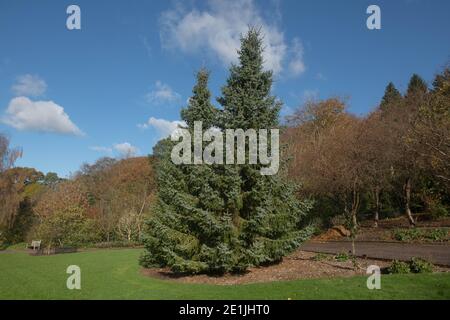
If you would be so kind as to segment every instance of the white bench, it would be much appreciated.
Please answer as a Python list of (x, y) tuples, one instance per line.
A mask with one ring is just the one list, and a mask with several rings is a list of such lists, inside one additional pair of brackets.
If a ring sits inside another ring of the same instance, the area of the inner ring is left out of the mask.
[(41, 240), (33, 240), (31, 243), (31, 248), (34, 250), (39, 250), (41, 245)]

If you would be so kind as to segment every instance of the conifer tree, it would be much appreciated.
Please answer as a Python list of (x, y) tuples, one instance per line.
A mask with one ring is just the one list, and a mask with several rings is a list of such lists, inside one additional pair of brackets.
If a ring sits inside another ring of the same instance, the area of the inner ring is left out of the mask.
[(211, 96), (210, 92), (207, 86), (209, 77), (209, 72), (205, 69), (201, 69), (197, 75), (197, 82), (193, 89), (193, 95), (189, 101), (189, 107), (181, 111), (181, 116), (186, 122), (189, 128), (194, 128), (194, 121), (203, 121), (203, 128), (209, 128), (213, 127), (216, 121), (217, 113), (217, 109), (210, 103)]
[(385, 90), (385, 92), (380, 105), (381, 110), (385, 111), (387, 107), (391, 104), (398, 102), (402, 99), (402, 96), (395, 86), (391, 81), (387, 86)]
[[(237, 262), (233, 249), (238, 242), (229, 214), (230, 208), (236, 207), (237, 197), (239, 193), (240, 180), (234, 169), (223, 166), (199, 165), (177, 165), (172, 162), (170, 156), (172, 148), (175, 143), (168, 138), (159, 142), (153, 150), (158, 159), (156, 171), (158, 184), (158, 199), (153, 211), (153, 215), (147, 222), (147, 235), (143, 238), (147, 253), (141, 257), (141, 264), (147, 267), (170, 267), (175, 273), (222, 273), (231, 270)], [(197, 76), (197, 82), (193, 90), (193, 95), (189, 100), (189, 106), (181, 112), (182, 118), (188, 125), (187, 129), (192, 133), (194, 129), (194, 121), (203, 121), (203, 129), (208, 129), (214, 125), (217, 111), (210, 103), (210, 93), (207, 87), (209, 73), (205, 70), (201, 70)]]
[[(306, 239), (310, 232), (310, 228), (299, 229), (299, 224), (309, 208), (309, 203), (298, 201), (294, 195), (295, 187), (284, 180), (280, 174), (272, 175), (260, 175), (261, 164), (245, 164), (236, 166), (241, 182), (240, 205), (233, 214), (233, 221), (237, 222), (240, 244), (245, 252), (246, 260), (243, 265), (255, 265), (277, 261), (296, 248)], [(230, 67), (230, 74), (226, 85), (222, 89), (222, 95), (218, 100), (223, 108), (219, 125), (223, 131), (228, 128), (256, 129), (262, 129), (276, 128), (278, 124), (279, 110), (283, 104), (270, 94), (273, 80), (271, 71), (264, 70), (262, 54), (263, 50), (262, 36), (259, 29), (251, 28), (241, 40), (241, 47), (239, 51), (239, 63)]]
[(424, 94), (428, 92), (428, 87), (426, 83), (419, 75), (415, 74), (413, 74), (409, 82), (407, 91), (406, 96), (407, 98), (411, 98), (419, 96), (423, 96)]
[(227, 81), (227, 85), (222, 88), (222, 97), (218, 97), (218, 101), (223, 107), (223, 112), (221, 124), (222, 128), (240, 128), (244, 130), (251, 128), (256, 130), (260, 128), (269, 129), (277, 126), (279, 113), (282, 104), (269, 94), (272, 86), (272, 71), (267, 71), (263, 70), (263, 54), (262, 37), (259, 30), (251, 28), (247, 34), (241, 40), (241, 47), (238, 52), (239, 56), (239, 64), (230, 66), (230, 75)]
[[(167, 138), (155, 147), (159, 158), (157, 171), (158, 187), (158, 201), (148, 222), (148, 230), (144, 241), (147, 251), (141, 258), (141, 264), (148, 267), (168, 267), (176, 273), (218, 273), (242, 271), (251, 266), (277, 261), (300, 245), (310, 234), (310, 228), (299, 229), (301, 219), (310, 207), (310, 203), (298, 201), (294, 194), (295, 188), (283, 180), (280, 175), (264, 176), (260, 173), (261, 165), (216, 164), (212, 165), (175, 165), (170, 158), (171, 147), (175, 144)], [(224, 108), (219, 112), (209, 101), (210, 93), (207, 87), (208, 73), (204, 70), (200, 71), (188, 107), (181, 112), (189, 131), (193, 131), (194, 121), (202, 121), (204, 130), (214, 126), (220, 129), (268, 129), (277, 127), (278, 115), (281, 104), (270, 93), (272, 82), (272, 72), (263, 70), (262, 41), (259, 31), (252, 28), (242, 39), (242, 46), (239, 52), (239, 65), (232, 66), (230, 76), (219, 100)]]

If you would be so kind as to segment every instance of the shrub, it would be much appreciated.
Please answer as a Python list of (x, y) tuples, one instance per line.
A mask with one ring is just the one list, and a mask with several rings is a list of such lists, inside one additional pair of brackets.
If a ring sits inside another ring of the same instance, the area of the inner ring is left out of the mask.
[(345, 262), (349, 260), (349, 256), (346, 252), (343, 252), (339, 253), (334, 257), (335, 259), (336, 260), (340, 262)]
[(449, 216), (449, 212), (447, 208), (443, 205), (439, 203), (431, 206), (430, 207), (428, 210), (429, 213), (433, 219), (437, 219)]
[(433, 264), (421, 258), (413, 257), (410, 261), (406, 262), (399, 261), (394, 259), (391, 264), (388, 268), (388, 273), (393, 274), (416, 273), (429, 273), (433, 272), (433, 268), (434, 268)]
[(409, 241), (417, 240), (421, 238), (422, 236), (422, 232), (418, 229), (398, 229), (394, 231), (394, 237), (396, 240), (404, 242)]
[(142, 244), (141, 243), (134, 241), (111, 241), (109, 242), (101, 242), (95, 243), (89, 246), (89, 247), (100, 248), (123, 248), (140, 246)]
[(93, 220), (87, 218), (77, 209), (72, 210), (60, 211), (44, 218), (31, 235), (35, 239), (42, 240), (42, 246), (51, 248), (58, 247), (79, 247), (99, 240), (99, 232)]
[(433, 264), (423, 259), (413, 257), (409, 263), (410, 268), (411, 272), (416, 273), (429, 273), (433, 272)]
[(410, 266), (408, 263), (396, 260), (393, 260), (391, 264), (388, 268), (388, 273), (393, 274), (403, 274), (410, 273)]
[(448, 229), (444, 228), (435, 228), (426, 230), (415, 229), (398, 229), (393, 232), (393, 235), (396, 240), (404, 242), (424, 240), (435, 241), (443, 241), (447, 240), (448, 236)]
[(326, 260), (328, 259), (328, 255), (323, 253), (320, 253), (316, 254), (313, 258), (312, 256), (311, 260), (316, 261), (321, 261)]
[(6, 236), (5, 235), (5, 231), (0, 228), (0, 250), (2, 250), (6, 249), (7, 245), (8, 245)]
[(426, 238), (433, 241), (439, 241), (439, 242), (447, 240), (448, 236), (448, 229), (440, 228), (442, 229), (433, 229), (426, 234)]

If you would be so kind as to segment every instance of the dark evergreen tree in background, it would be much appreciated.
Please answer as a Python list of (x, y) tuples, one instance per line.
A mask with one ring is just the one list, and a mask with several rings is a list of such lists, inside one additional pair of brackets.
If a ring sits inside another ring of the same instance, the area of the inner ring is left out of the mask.
[(406, 95), (406, 98), (410, 98), (414, 99), (415, 98), (420, 98), (420, 97), (428, 92), (428, 87), (426, 83), (419, 75), (415, 74), (413, 74), (409, 82)]
[(397, 103), (401, 101), (402, 97), (402, 96), (395, 86), (391, 81), (387, 86), (385, 90), (384, 96), (382, 98), (380, 105), (381, 110), (385, 111), (386, 109), (389, 105)]
[[(167, 139), (162, 141), (155, 147), (158, 158), (157, 172), (158, 186), (158, 199), (151, 218), (147, 221), (147, 235), (143, 238), (147, 251), (141, 258), (141, 264), (147, 267), (168, 267), (176, 273), (218, 273), (243, 271), (249, 267), (277, 261), (298, 247), (311, 233), (311, 228), (300, 228), (302, 217), (309, 211), (310, 203), (298, 201), (294, 194), (295, 188), (284, 181), (280, 175), (263, 176), (260, 171), (261, 165), (216, 164), (212, 165), (174, 165), (169, 157), (174, 143)], [(232, 65), (227, 85), (222, 89), (223, 96), (218, 99), (224, 109), (219, 111), (210, 104), (210, 93), (207, 87), (208, 73), (204, 70), (200, 70), (188, 107), (180, 113), (192, 133), (194, 121), (202, 121), (204, 130), (212, 127), (238, 129), (276, 128), (278, 124), (278, 114), (281, 104), (270, 93), (272, 82), (272, 72), (263, 70), (262, 39), (259, 30), (251, 29), (242, 39), (238, 65)]]

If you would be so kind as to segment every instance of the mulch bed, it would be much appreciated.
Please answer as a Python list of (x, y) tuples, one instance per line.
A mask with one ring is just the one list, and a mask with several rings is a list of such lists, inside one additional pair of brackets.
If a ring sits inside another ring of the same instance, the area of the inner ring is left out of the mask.
[(232, 274), (226, 274), (222, 276), (194, 275), (178, 276), (173, 274), (170, 270), (162, 268), (142, 269), (142, 273), (147, 276), (160, 279), (185, 283), (200, 283), (205, 284), (228, 285), (268, 282), (275, 281), (283, 281), (300, 279), (321, 278), (348, 277), (365, 274), (366, 270), (369, 265), (377, 265), (381, 268), (387, 267), (390, 263), (386, 261), (379, 260), (358, 258), (357, 261), (362, 269), (355, 271), (351, 260), (340, 262), (335, 260), (333, 255), (325, 255), (326, 259), (319, 261), (312, 259), (318, 254), (299, 250), (284, 259), (281, 263), (264, 267), (250, 268), (247, 273), (238, 275)]

